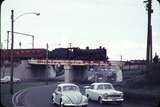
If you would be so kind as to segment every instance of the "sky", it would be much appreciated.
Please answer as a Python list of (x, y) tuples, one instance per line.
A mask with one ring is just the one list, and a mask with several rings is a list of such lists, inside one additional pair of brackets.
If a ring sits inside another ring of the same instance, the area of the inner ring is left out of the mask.
[[(3, 48), (6, 48), (7, 31), (11, 29), (11, 10), (14, 10), (14, 19), (20, 15), (24, 13), (31, 12), (36, 12), (40, 13), (40, 16), (36, 16), (35, 14), (27, 14), (20, 17), (14, 22), (14, 31), (29, 34), (34, 35), (35, 39), (35, 48), (46, 48), (47, 42), (50, 50), (61, 47), (69, 47), (70, 42), (72, 47), (79, 47), (84, 49), (87, 45), (92, 49), (99, 48), (99, 46), (105, 47), (107, 50), (107, 56), (112, 60), (120, 60), (122, 55), (123, 60), (146, 59), (146, 51), (147, 29), (147, 15), (146, 6), (143, 2), (143, 0), (5, 0), (2, 5), (1, 15), (2, 33), (2, 37)], [(160, 5), (157, 0), (153, 0), (153, 7), (154, 11), (152, 15), (153, 39), (153, 57), (156, 51), (160, 57)], [(14, 41), (14, 48), (32, 48), (32, 38), (28, 36), (20, 35), (15, 34)], [(21, 47), (19, 46), (19, 42), (21, 42)], [(9, 45), (10, 48), (10, 42)]]

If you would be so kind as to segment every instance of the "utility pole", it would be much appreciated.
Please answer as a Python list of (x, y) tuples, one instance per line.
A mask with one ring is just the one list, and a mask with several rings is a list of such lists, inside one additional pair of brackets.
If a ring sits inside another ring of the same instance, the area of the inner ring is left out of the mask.
[(72, 43), (69, 43), (69, 48), (71, 48), (72, 47)]
[(32, 36), (32, 47), (34, 50), (34, 36)]
[(9, 48), (8, 49), (9, 44), (9, 31), (7, 31), (7, 51)]
[(1, 23), (1, 8), (2, 2), (5, 0), (1, 0), (0, 3), (0, 50), (2, 48), (2, 44), (1, 37), (1, 26), (2, 28)]
[[(2, 29), (1, 22), (1, 8), (2, 2), (5, 0), (0, 0), (0, 49), (2, 49), (2, 45), (1, 36), (1, 27)], [(2, 65), (2, 54), (0, 54), (0, 68)], [(0, 75), (1, 77), (1, 73), (0, 71)], [(0, 51), (1, 53), (2, 51), (3, 50)]]
[[(47, 71), (48, 69), (48, 42), (46, 45), (46, 63), (47, 61), (46, 65)], [(48, 75), (47, 73), (46, 81), (46, 85), (48, 85)]]
[(10, 78), (11, 76), (10, 83), (10, 93), (13, 94), (13, 79), (14, 65), (14, 49), (13, 51), (14, 47), (14, 22), (19, 18), (22, 16), (29, 14), (33, 14), (40, 15), (40, 13), (31, 12), (25, 13), (22, 14), (18, 16), (14, 19), (14, 10), (11, 10), (11, 71)]
[(147, 64), (153, 63), (152, 62), (152, 31), (151, 18), (151, 14), (153, 13), (152, 4), (152, 0), (147, 0), (143, 2), (146, 3), (146, 9), (148, 12), (148, 22), (147, 35), (147, 49), (146, 56)]
[(120, 64), (121, 67), (121, 70), (123, 70), (123, 66), (122, 55), (120, 55), (121, 62), (121, 66)]
[[(2, 29), (1, 22), (1, 8), (2, 2), (5, 0), (1, 0), (0, 3), (0, 53), (2, 53), (2, 49), (1, 51), (2, 47), (1, 34), (1, 27)], [(0, 54), (0, 67), (2, 67), (2, 54)], [(3, 70), (0, 70), (0, 78), (1, 76), (1, 71)], [(1, 88), (1, 83), (0, 86)]]
[(13, 75), (14, 67), (14, 63), (13, 59), (14, 53), (13, 49), (14, 47), (14, 10), (11, 10), (11, 74), (10, 87), (10, 93), (13, 94)]
[(19, 47), (21, 50), (21, 45), (22, 45), (20, 41), (19, 43)]

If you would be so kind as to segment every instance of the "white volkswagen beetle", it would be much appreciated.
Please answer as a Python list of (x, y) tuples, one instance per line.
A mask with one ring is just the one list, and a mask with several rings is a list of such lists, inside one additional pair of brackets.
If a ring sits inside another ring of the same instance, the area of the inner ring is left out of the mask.
[(60, 105), (61, 107), (66, 106), (80, 106), (87, 107), (88, 103), (88, 98), (80, 93), (79, 87), (77, 85), (70, 83), (63, 83), (59, 84), (56, 88), (54, 93), (52, 93), (52, 99), (53, 103)]
[(84, 87), (86, 88), (85, 90), (85, 94), (88, 98), (89, 99), (97, 101), (101, 104), (104, 102), (118, 102), (116, 103), (120, 104), (122, 103), (124, 99), (123, 98), (123, 92), (118, 91), (114, 89), (113, 85), (110, 83), (94, 83), (89, 86)]

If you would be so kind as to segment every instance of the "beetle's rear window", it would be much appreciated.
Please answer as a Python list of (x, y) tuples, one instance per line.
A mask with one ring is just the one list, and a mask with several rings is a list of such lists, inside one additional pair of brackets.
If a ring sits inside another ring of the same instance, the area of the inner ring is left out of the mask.
[(74, 91), (78, 90), (78, 87), (74, 86), (64, 86), (63, 89), (63, 91)]

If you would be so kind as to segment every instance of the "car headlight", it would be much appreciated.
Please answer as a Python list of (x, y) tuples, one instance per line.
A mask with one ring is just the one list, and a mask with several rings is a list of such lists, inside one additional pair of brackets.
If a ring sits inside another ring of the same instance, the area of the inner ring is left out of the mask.
[(88, 103), (88, 98), (85, 96), (81, 97), (83, 98), (82, 102), (83, 100), (83, 103)]
[(122, 98), (124, 95), (123, 93), (120, 94)]

